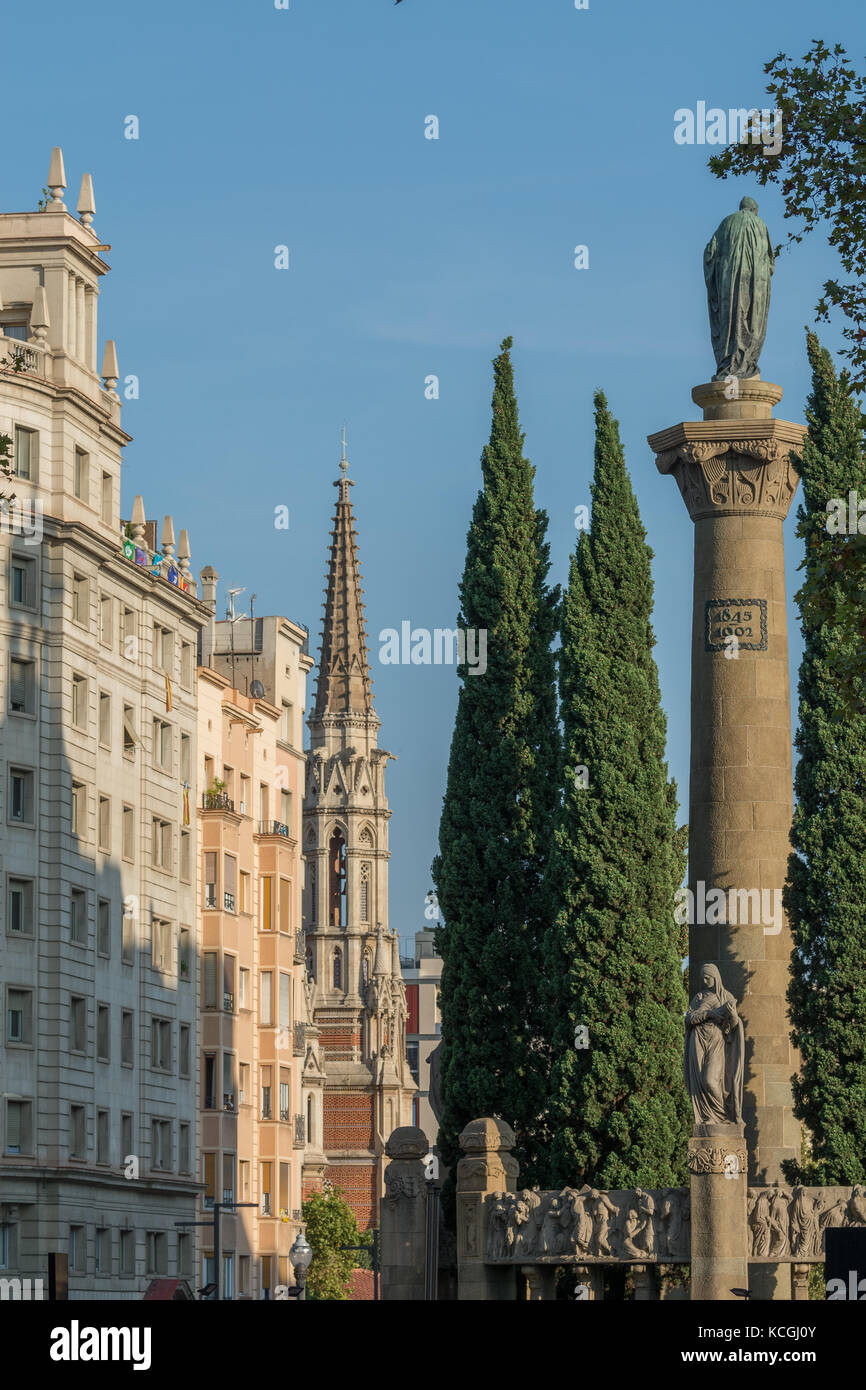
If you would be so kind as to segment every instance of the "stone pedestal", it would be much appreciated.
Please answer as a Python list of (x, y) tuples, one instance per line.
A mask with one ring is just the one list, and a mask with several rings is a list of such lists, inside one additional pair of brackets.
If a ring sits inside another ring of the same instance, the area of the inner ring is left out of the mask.
[(386, 1144), (385, 1153), (391, 1160), (384, 1170), (385, 1195), (381, 1203), (381, 1259), (383, 1300), (420, 1301), (425, 1300), (427, 1194), (424, 1159), (430, 1146), (423, 1130), (413, 1127), (402, 1127), (393, 1131)]
[(460, 1134), (459, 1142), (465, 1156), (457, 1164), (457, 1246), (459, 1299), (491, 1301), (514, 1298), (514, 1267), (486, 1265), (484, 1259), (487, 1239), (485, 1197), (491, 1192), (514, 1192), (519, 1171), (518, 1163), (511, 1153), (515, 1140), (513, 1130), (506, 1122), (491, 1117), (471, 1121)]
[[(689, 820), (690, 998), (698, 991), (701, 965), (714, 962), (740, 1003), (746, 1041), (744, 1117), (752, 1182), (770, 1185), (783, 1181), (782, 1160), (799, 1156), (800, 1132), (792, 1110), (790, 1079), (799, 1061), (790, 1041), (786, 997), (792, 936), (781, 908), (781, 891), (786, 878), (793, 804), (785, 573), (782, 526), (799, 480), (789, 454), (800, 449), (806, 428), (771, 417), (783, 390), (757, 377), (730, 383), (712, 382), (693, 389), (693, 400), (703, 408), (704, 420), (680, 423), (649, 438), (660, 472), (674, 475), (695, 528), (691, 697), (691, 763)], [(784, 1272), (759, 1275), (767, 1296), (786, 1297)]]
[(808, 1301), (809, 1293), (808, 1289), (810, 1265), (806, 1263), (793, 1264), (792, 1271), (792, 1298), (796, 1301)]
[(747, 1158), (742, 1125), (729, 1124), (695, 1125), (694, 1136), (688, 1143), (688, 1165), (690, 1173), (691, 1227), (690, 1296), (691, 1300), (736, 1301), (735, 1288), (748, 1289)]

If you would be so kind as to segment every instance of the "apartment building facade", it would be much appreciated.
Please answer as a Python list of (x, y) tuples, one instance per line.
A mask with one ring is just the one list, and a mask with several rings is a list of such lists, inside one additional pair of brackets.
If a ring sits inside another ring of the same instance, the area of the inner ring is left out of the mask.
[(150, 1276), (193, 1272), (193, 1236), (174, 1224), (197, 1216), (198, 1084), (198, 961), (195, 822), (197, 751), (196, 646), (208, 616), (191, 574), (188, 536), (166, 519), (159, 532), (137, 497), (130, 523), (121, 523), (120, 455), (130, 436), (122, 429), (115, 345), (107, 343), (101, 375), (97, 369), (99, 283), (109, 268), (93, 224), (92, 185), (85, 174), (76, 217), (65, 207), (63, 156), (54, 150), (45, 210), (0, 214), (0, 433), (7, 437), (13, 475), (3, 490), (15, 497), (0, 516), (0, 828), (2, 839), (0, 914), (0, 1272), (45, 1277), (49, 1251), (68, 1256), (70, 1297), (139, 1299)]
[[(304, 1155), (321, 1168), (321, 1084), (315, 1037), (308, 1034), (304, 936), (301, 918), (303, 876), (299, 839), (304, 779), (301, 734), (309, 660), (306, 629), (282, 617), (217, 621), (203, 634), (199, 684), (199, 753), (200, 907), (202, 915), (203, 979), (201, 1006), (201, 1135), (202, 1219), (217, 1201), (253, 1204), (221, 1215), (221, 1297), (259, 1300), (294, 1282), (288, 1253), (302, 1223)], [(213, 1245), (206, 1232), (201, 1251), (203, 1282), (216, 1281)], [(204, 571), (203, 594), (214, 603), (217, 575)]]

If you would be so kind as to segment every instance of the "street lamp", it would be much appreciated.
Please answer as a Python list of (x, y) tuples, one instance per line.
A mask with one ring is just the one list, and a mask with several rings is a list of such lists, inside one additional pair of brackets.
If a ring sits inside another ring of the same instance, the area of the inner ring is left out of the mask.
[(298, 1231), (294, 1242), (289, 1252), (289, 1258), (295, 1272), (295, 1278), (299, 1291), (297, 1297), (305, 1300), (306, 1272), (313, 1258), (313, 1250), (307, 1242), (302, 1232)]

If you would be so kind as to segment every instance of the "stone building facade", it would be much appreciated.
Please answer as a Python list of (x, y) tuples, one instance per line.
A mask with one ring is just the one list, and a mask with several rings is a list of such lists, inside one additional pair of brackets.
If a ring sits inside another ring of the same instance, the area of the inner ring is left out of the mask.
[[(388, 824), (390, 816), (384, 777), (390, 754), (378, 748), (379, 719), (374, 711), (364, 625), (357, 544), (344, 449), (331, 541), (320, 663), (315, 703), (308, 721), (310, 736), (303, 815), (303, 850), (307, 867), (304, 914), (314, 1024), (318, 1030), (324, 1074), (323, 1119), (324, 1177), (343, 1190), (363, 1229), (377, 1225), (387, 1137), (396, 1127), (410, 1123), (415, 1086), (406, 1057), (406, 995), (400, 967), (398, 936), (388, 924)], [(307, 1187), (316, 1185), (312, 1168)]]
[(173, 1223), (195, 1217), (197, 1126), (195, 825), (187, 810), (196, 793), (196, 643), (207, 616), (190, 573), (188, 537), (167, 518), (159, 533), (137, 497), (131, 523), (120, 522), (121, 451), (130, 438), (122, 428), (115, 345), (106, 344), (101, 378), (97, 368), (99, 282), (109, 269), (93, 221), (92, 187), (85, 174), (76, 218), (66, 207), (62, 154), (54, 151), (45, 211), (0, 214), (0, 432), (10, 439), (14, 500), (0, 518), (0, 805), (2, 889), (0, 896), (0, 1271), (45, 1276), (48, 1252), (68, 1255), (70, 1295), (85, 1298), (139, 1298), (147, 1275), (192, 1271), (192, 1238)]

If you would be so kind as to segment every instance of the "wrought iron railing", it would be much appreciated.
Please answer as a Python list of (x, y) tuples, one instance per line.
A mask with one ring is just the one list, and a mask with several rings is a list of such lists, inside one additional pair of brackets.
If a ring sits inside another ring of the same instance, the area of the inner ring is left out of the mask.
[(305, 1132), (305, 1118), (303, 1114), (295, 1114), (295, 1123), (294, 1147), (304, 1147), (306, 1141)]
[(260, 820), (258, 823), (258, 834), (263, 835), (276, 835), (286, 838), (291, 838), (289, 827), (285, 824), (276, 820)]
[(202, 798), (202, 808), (206, 810), (225, 810), (234, 811), (234, 803), (225, 792), (209, 791), (204, 791)]

